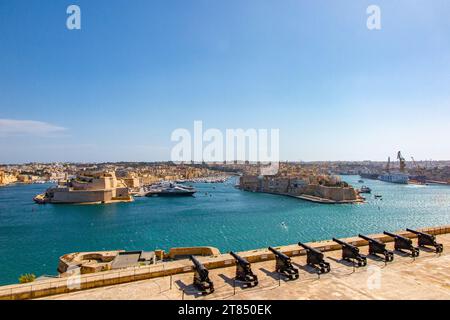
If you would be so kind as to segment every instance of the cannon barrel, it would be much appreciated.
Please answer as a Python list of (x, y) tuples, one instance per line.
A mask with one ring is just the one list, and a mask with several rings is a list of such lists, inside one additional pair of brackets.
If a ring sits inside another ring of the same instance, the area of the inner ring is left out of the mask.
[(358, 250), (359, 249), (355, 246), (349, 243), (343, 241), (336, 238), (333, 238), (333, 241), (336, 242), (341, 245), (345, 247), (348, 247), (354, 250)]
[(359, 237), (369, 242), (369, 243), (371, 242), (376, 243), (382, 245), (384, 245), (384, 243), (376, 239), (372, 238), (369, 237), (361, 234), (359, 234), (358, 237)]
[(271, 247), (268, 247), (268, 249), (278, 257), (286, 261), (288, 261), (291, 259), (288, 256), (281, 252)]
[(231, 251), (230, 250), (230, 255), (234, 257), (238, 264), (245, 266), (251, 265), (250, 264), (245, 258), (241, 257), (233, 252)]
[(423, 236), (427, 237), (431, 239), (435, 239), (435, 236), (431, 234), (425, 233), (420, 231), (414, 230), (408, 228), (405, 230), (414, 234)]
[(197, 289), (201, 291), (202, 295), (205, 295), (210, 294), (214, 292), (214, 286), (213, 282), (209, 279), (209, 272), (204, 265), (197, 260), (193, 255), (188, 256), (192, 262), (193, 262), (195, 270), (194, 275), (194, 285)]
[(321, 251), (311, 247), (301, 242), (297, 242), (299, 243), (297, 244), (305, 249), (321, 255), (322, 253)]
[(400, 239), (406, 242), (412, 242), (411, 239), (405, 237), (400, 235), (394, 234), (386, 231), (382, 232), (386, 235), (387, 235), (394, 238)]
[(192, 255), (191, 254), (190, 259), (193, 263), (196, 270), (203, 276), (208, 275), (209, 272), (208, 271), (205, 266), (201, 263)]

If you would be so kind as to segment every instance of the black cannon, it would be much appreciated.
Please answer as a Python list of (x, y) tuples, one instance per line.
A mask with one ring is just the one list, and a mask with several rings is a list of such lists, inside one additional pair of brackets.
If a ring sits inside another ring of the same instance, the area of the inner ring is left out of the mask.
[(281, 252), (271, 247), (267, 248), (273, 253), (274, 253), (276, 260), (276, 271), (290, 280), (294, 280), (299, 278), (299, 273), (297, 268), (293, 267), (291, 261), (290, 257), (289, 257)]
[(199, 262), (195, 257), (191, 255), (190, 258), (194, 265), (195, 272), (194, 273), (194, 278), (193, 283), (196, 288), (204, 295), (210, 294), (214, 292), (214, 287), (213, 283), (210, 279), (209, 276), (209, 272), (204, 265)]
[(297, 244), (305, 249), (306, 249), (307, 255), (307, 264), (313, 267), (317, 270), (319, 274), (327, 273), (330, 272), (331, 268), (329, 263), (324, 260), (324, 254), (320, 251), (300, 242)]
[(393, 261), (394, 257), (394, 255), (392, 251), (386, 249), (386, 244), (378, 240), (359, 234), (359, 238), (360, 237), (365, 240), (368, 241), (369, 245), (369, 254), (372, 255), (378, 256), (378, 254), (382, 254), (384, 257), (385, 262), (389, 262)]
[(435, 252), (438, 253), (442, 253), (443, 251), (443, 244), (437, 243), (436, 241), (436, 237), (433, 235), (414, 230), (410, 229), (405, 229), (408, 231), (417, 235), (418, 235), (418, 245), (422, 247), (428, 246), (432, 246), (435, 248)]
[(239, 256), (233, 252), (230, 252), (230, 255), (234, 257), (236, 262), (236, 280), (243, 282), (245, 286), (249, 287), (253, 287), (257, 285), (258, 284), (258, 280), (256, 275), (252, 272), (250, 263), (245, 259)]
[(359, 251), (359, 248), (351, 244), (335, 238), (333, 238), (333, 240), (342, 246), (342, 259), (353, 263), (356, 262), (359, 267), (366, 266), (367, 264), (367, 258), (361, 255)]
[(412, 257), (418, 257), (420, 252), (418, 248), (413, 246), (412, 241), (411, 239), (399, 235), (384, 231), (384, 234), (394, 238), (394, 249), (398, 251), (409, 250)]

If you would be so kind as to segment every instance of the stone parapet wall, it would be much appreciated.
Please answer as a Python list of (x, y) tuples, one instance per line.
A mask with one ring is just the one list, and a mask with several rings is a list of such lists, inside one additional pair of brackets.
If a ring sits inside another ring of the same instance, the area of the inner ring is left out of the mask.
[(175, 259), (176, 257), (183, 256), (191, 255), (202, 256), (216, 256), (220, 255), (220, 251), (217, 248), (213, 247), (181, 247), (179, 248), (171, 248), (165, 258)]

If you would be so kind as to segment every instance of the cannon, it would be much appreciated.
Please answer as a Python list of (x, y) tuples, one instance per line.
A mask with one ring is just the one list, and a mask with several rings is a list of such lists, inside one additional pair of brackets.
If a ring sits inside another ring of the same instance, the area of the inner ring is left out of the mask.
[(290, 280), (294, 280), (299, 278), (299, 273), (297, 268), (293, 267), (291, 261), (290, 257), (289, 257), (281, 252), (271, 247), (267, 248), (273, 253), (274, 253), (276, 260), (276, 272), (277, 272), (285, 277)]
[(241, 257), (233, 252), (230, 252), (230, 255), (234, 257), (236, 262), (236, 280), (243, 282), (245, 286), (249, 287), (253, 287), (257, 285), (258, 284), (258, 280), (256, 275), (252, 272), (250, 263), (245, 259)]
[(384, 234), (394, 238), (394, 246), (395, 250), (402, 252), (404, 251), (402, 250), (409, 250), (412, 257), (418, 257), (420, 252), (418, 248), (413, 246), (412, 241), (411, 239), (399, 235), (384, 231)]
[(367, 264), (367, 258), (361, 255), (359, 251), (359, 248), (351, 244), (335, 238), (333, 238), (333, 242), (334, 241), (342, 246), (342, 259), (348, 261), (355, 263), (360, 267), (368, 265)]
[(433, 235), (414, 230), (410, 229), (405, 229), (408, 231), (417, 235), (418, 235), (418, 243), (419, 247), (433, 246), (435, 248), (435, 252), (438, 253), (442, 253), (443, 251), (443, 244), (437, 243), (436, 241), (436, 237)]
[(204, 265), (199, 262), (195, 257), (191, 255), (189, 259), (193, 262), (195, 271), (194, 274), (194, 278), (193, 283), (196, 288), (204, 295), (210, 294), (214, 292), (214, 287), (213, 283), (210, 279), (209, 276), (209, 272)]
[(297, 244), (302, 247), (306, 250), (307, 256), (307, 264), (313, 267), (317, 270), (319, 274), (327, 273), (330, 272), (331, 268), (329, 263), (324, 260), (324, 254), (320, 251), (307, 245), (300, 242)]
[(393, 261), (394, 257), (394, 255), (392, 251), (386, 249), (386, 244), (378, 240), (359, 234), (358, 236), (363, 239), (369, 242), (369, 254), (371, 255), (378, 256), (378, 254), (382, 254), (384, 257), (385, 262), (389, 262)]

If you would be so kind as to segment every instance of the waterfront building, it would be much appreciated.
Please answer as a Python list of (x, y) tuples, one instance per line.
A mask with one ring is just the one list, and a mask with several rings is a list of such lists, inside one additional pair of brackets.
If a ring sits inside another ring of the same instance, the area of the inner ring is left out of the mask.
[(80, 173), (73, 179), (64, 184), (49, 188), (45, 193), (35, 197), (35, 201), (41, 203), (101, 203), (124, 202), (132, 201), (133, 199), (129, 192), (128, 187), (121, 181), (117, 179), (115, 173), (112, 171), (84, 171)]
[(118, 177), (132, 192), (139, 192), (139, 191), (141, 187), (141, 182), (138, 176), (135, 172), (119, 172)]
[(16, 182), (17, 181), (17, 177), (14, 175), (1, 170), (0, 171), (0, 186), (5, 185)]

